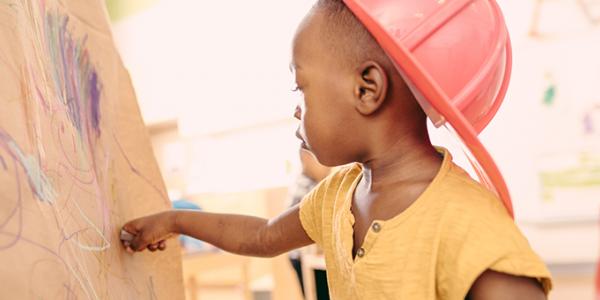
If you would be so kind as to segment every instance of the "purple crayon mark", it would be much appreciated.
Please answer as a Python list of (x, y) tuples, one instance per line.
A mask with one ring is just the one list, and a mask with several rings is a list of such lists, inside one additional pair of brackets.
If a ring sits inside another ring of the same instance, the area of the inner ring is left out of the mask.
[(138, 170), (132, 163), (126, 154), (120, 143), (117, 139), (115, 135), (113, 133), (113, 138), (115, 142), (123, 157), (127, 163), (131, 171), (141, 179), (149, 186), (156, 191), (159, 196), (165, 200), (165, 202), (170, 204), (170, 199), (169, 201), (168, 195), (164, 194), (161, 190)]
[(587, 134), (594, 134), (597, 130), (596, 126), (599, 124), (595, 124), (596, 119), (595, 116), (600, 113), (600, 105), (595, 105), (586, 112), (583, 118), (584, 133)]
[(7, 168), (6, 162), (5, 161), (3, 157), (1, 155), (0, 158), (0, 164), (5, 171)]
[(91, 73), (89, 87), (90, 85), (90, 100), (91, 102), (90, 107), (91, 123), (92, 127), (95, 131), (99, 133), (100, 131), (99, 125), (100, 121), (99, 103), (100, 97), (100, 87), (98, 81), (97, 73), (94, 71)]
[(91, 62), (90, 55), (86, 48), (87, 36), (77, 39), (68, 31), (69, 17), (48, 12), (45, 17), (45, 37), (46, 49), (48, 53), (53, 71), (51, 77), (54, 84), (54, 88), (58, 93), (59, 102), (66, 107), (69, 120), (76, 129), (82, 139), (87, 135), (94, 134), (100, 136), (100, 113), (101, 85), (97, 71)]
[(6, 219), (0, 225), (0, 234), (5, 226), (13, 219), (16, 214), (18, 218), (18, 228), (13, 240), (6, 244), (0, 244), (0, 251), (10, 248), (16, 244), (17, 244), (20, 239), (22, 235), (23, 223), (22, 204), (21, 183), (19, 177), (19, 173), (18, 169), (15, 169), (15, 173), (17, 193), (17, 198), (16, 196), (17, 203), (15, 207)]
[(590, 113), (586, 113), (583, 120), (584, 130), (585, 134), (593, 134), (594, 132), (594, 128), (592, 118)]

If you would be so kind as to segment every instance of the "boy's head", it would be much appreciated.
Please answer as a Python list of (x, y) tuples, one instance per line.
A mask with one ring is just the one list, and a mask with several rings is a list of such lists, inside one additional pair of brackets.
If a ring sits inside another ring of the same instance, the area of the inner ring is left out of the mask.
[(323, 164), (331, 166), (344, 164), (356, 161), (363, 162), (369, 159), (373, 152), (383, 150), (399, 140), (427, 141), (425, 115), (390, 60), (371, 35), (340, 0), (319, 0), (300, 25), (294, 39), (292, 67), (295, 71), (297, 88), (304, 94), (303, 105), (299, 106), (296, 112), (296, 117), (301, 120), (299, 134), (309, 148)]

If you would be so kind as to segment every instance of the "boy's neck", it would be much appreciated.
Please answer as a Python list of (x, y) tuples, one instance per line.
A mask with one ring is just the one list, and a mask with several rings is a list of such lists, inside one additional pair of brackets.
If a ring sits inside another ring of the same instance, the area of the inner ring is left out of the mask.
[(378, 192), (387, 190), (389, 187), (414, 183), (431, 182), (438, 172), (440, 168), (442, 160), (441, 156), (428, 140), (399, 139), (389, 147), (380, 153), (376, 153), (368, 160), (363, 163), (363, 178), (361, 181), (361, 187), (368, 189), (364, 192)]

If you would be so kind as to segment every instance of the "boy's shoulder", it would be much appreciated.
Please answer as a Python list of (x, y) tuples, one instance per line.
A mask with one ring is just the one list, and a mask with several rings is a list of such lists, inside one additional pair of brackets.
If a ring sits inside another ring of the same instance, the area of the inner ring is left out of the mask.
[(475, 217), (481, 217), (492, 214), (505, 217), (511, 219), (507, 211), (499, 197), (470, 176), (464, 169), (452, 162), (448, 168), (447, 172), (439, 184), (433, 196), (439, 199), (446, 205), (445, 209), (455, 210), (459, 210)]

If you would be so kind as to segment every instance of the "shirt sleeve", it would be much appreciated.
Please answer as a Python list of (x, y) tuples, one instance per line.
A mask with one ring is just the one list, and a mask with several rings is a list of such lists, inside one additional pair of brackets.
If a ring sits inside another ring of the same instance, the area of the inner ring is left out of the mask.
[[(438, 270), (438, 292), (443, 299), (464, 299), (476, 279), (487, 270), (491, 270), (516, 276), (530, 277), (538, 280), (547, 295), (552, 287), (550, 272), (540, 258), (533, 250), (514, 222), (499, 204), (495, 211), (476, 215), (465, 213), (460, 218), (456, 216), (447, 222), (445, 227), (447, 231), (441, 236), (446, 236), (440, 243), (439, 253), (437, 266)], [(464, 217), (469, 214), (473, 217)]]
[(320, 183), (306, 195), (300, 203), (300, 208), (299, 213), (302, 226), (309, 237), (318, 245), (322, 245), (322, 233), (323, 203), (323, 192), (327, 180), (325, 180)]

